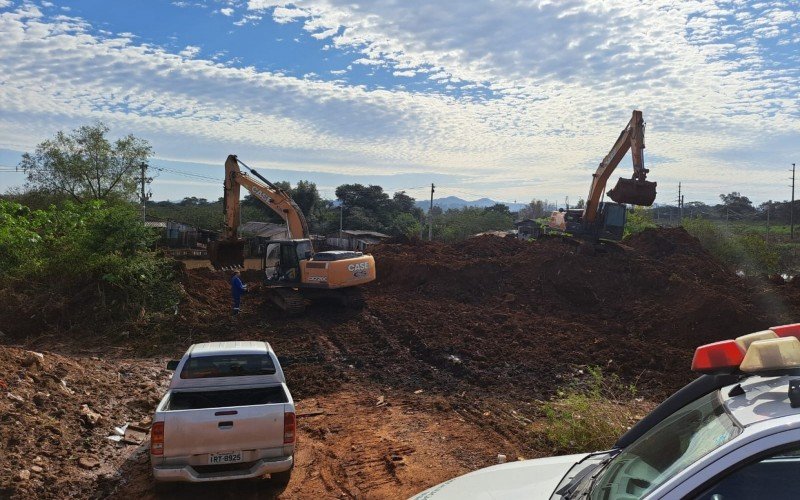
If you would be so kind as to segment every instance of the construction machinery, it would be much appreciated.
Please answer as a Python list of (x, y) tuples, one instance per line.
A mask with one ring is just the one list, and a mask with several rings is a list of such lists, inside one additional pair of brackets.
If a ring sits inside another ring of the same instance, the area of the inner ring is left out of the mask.
[[(552, 230), (569, 233), (575, 236), (596, 241), (601, 239), (620, 240), (623, 235), (627, 212), (625, 204), (651, 206), (655, 200), (657, 183), (645, 180), (649, 170), (644, 167), (644, 135), (645, 125), (641, 111), (634, 110), (630, 121), (622, 131), (613, 147), (600, 164), (593, 176), (588, 197), (584, 208), (568, 209), (552, 213), (548, 226)], [(629, 149), (631, 153), (634, 172), (630, 179), (622, 178), (618, 179), (616, 186), (606, 193), (614, 203), (603, 202), (603, 195), (609, 178)]]
[[(270, 240), (262, 257), (261, 268), (264, 274), (264, 286), (271, 300), (290, 315), (302, 313), (308, 300), (334, 299), (347, 306), (360, 306), (363, 302), (358, 286), (375, 280), (375, 264), (372, 256), (353, 251), (333, 251), (315, 252), (311, 241), (307, 222), (302, 211), (289, 194), (240, 161), (236, 155), (229, 155), (225, 163), (224, 200), (225, 226), (223, 238), (208, 245), (208, 252), (212, 265), (217, 269), (230, 269), (243, 267), (245, 240), (238, 237), (238, 230), (240, 223), (240, 187), (245, 187), (252, 195), (278, 214), (286, 224), (288, 238), (283, 240)], [(249, 173), (241, 171), (240, 165), (247, 169)]]

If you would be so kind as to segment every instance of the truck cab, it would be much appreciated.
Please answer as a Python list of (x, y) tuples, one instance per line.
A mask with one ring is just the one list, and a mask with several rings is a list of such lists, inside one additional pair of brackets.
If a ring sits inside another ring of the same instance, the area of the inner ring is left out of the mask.
[(800, 498), (800, 484), (793, 482), (800, 472), (800, 323), (775, 327), (729, 340), (698, 347), (692, 363), (693, 370), (703, 375), (670, 397), (622, 437), (611, 450), (503, 464), (476, 471), (433, 487), (417, 495), (415, 499), (466, 499), (470, 498), (631, 500), (638, 499), (677, 499), (720, 500), (762, 498), (784, 500)]

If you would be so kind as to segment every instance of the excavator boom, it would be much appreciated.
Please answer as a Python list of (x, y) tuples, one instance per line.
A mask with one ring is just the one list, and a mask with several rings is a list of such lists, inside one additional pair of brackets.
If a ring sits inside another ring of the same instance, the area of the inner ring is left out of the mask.
[[(235, 155), (229, 155), (225, 163), (224, 200), (225, 226), (223, 239), (209, 244), (208, 253), (212, 266), (218, 269), (244, 267), (244, 240), (237, 237), (241, 219), (240, 202), (240, 193), (242, 185), (254, 196), (278, 214), (286, 222), (289, 239), (304, 239), (309, 237), (308, 225), (302, 211), (289, 194), (269, 181), (239, 160)], [(241, 171), (240, 164), (249, 170), (253, 177)]]
[(634, 172), (631, 179), (620, 178), (615, 187), (608, 192), (609, 198), (618, 203), (651, 206), (656, 198), (656, 183), (645, 180), (649, 170), (644, 167), (644, 122), (641, 111), (634, 110), (630, 121), (620, 134), (616, 142), (599, 166), (594, 174), (583, 217), (585, 221), (591, 223), (596, 220), (601, 199), (607, 183), (608, 179), (630, 148), (633, 162)]

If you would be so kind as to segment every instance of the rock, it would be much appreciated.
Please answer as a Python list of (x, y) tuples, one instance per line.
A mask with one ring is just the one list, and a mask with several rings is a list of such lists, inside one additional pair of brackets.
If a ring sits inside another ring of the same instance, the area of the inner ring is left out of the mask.
[(31, 461), (35, 464), (39, 464), (43, 462), (43, 460), (41, 456), (37, 456)]
[(95, 427), (102, 418), (102, 415), (92, 410), (85, 403), (80, 408), (81, 418), (85, 424), (89, 427)]
[(148, 428), (152, 423), (152, 418), (149, 416), (145, 416), (138, 423), (140, 427)]
[(30, 469), (31, 471), (37, 473), (41, 473), (43, 472), (43, 468), (39, 466), (35, 465), (34, 465), (30, 467)]
[(25, 401), (23, 397), (14, 394), (10, 392), (7, 393), (7, 398), (14, 401), (22, 403)]
[(41, 365), (44, 359), (44, 357), (42, 353), (31, 351), (26, 351), (25, 357), (22, 363), (23, 366), (30, 366), (34, 364)]
[(48, 396), (50, 395), (42, 392), (37, 392), (32, 398), (35, 405), (39, 407), (43, 406), (47, 400)]
[(30, 479), (31, 473), (29, 470), (21, 470), (18, 475), (20, 480), (24, 481), (28, 481)]
[(100, 465), (98, 460), (94, 458), (90, 457), (80, 457), (78, 461), (78, 465), (82, 468), (90, 470), (99, 466)]

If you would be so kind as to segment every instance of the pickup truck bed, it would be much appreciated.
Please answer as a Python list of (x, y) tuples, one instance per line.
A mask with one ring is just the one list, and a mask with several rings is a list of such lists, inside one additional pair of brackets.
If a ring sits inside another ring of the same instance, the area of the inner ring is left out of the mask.
[[(293, 466), (295, 419), (294, 406), (277, 359), (267, 345), (262, 342), (245, 343), (252, 350), (263, 349), (262, 354), (252, 354), (239, 342), (215, 343), (216, 350), (208, 348), (198, 354), (191, 348), (178, 365), (170, 387), (156, 409), (151, 440), (151, 461), (154, 478), (158, 481), (181, 481), (196, 482), (251, 478), (269, 474), (284, 474), (286, 481)], [(255, 356), (271, 356), (270, 371), (251, 375), (238, 365), (253, 361)], [(192, 377), (191, 366), (210, 364), (221, 371), (210, 376)]]

